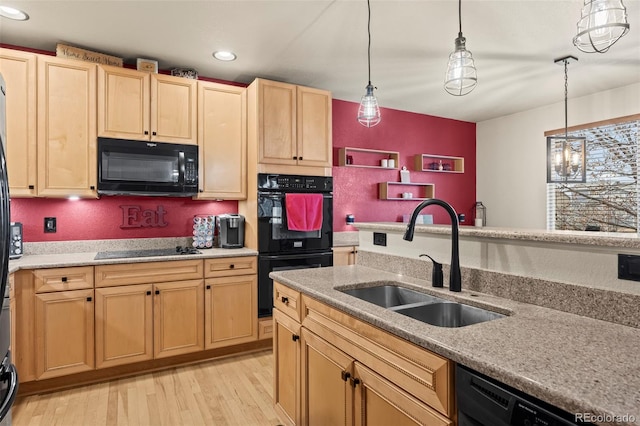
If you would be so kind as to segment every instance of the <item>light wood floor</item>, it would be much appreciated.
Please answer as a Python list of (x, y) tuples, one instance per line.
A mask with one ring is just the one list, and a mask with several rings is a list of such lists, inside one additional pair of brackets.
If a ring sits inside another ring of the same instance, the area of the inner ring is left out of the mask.
[(211, 426), (259, 426), (276, 425), (280, 423), (273, 407), (272, 397), (273, 381), (273, 353), (269, 350), (196, 364), (68, 390), (19, 398), (13, 406), (13, 426), (46, 426), (50, 425), (71, 426), (125, 425), (176, 426), (206, 425)]

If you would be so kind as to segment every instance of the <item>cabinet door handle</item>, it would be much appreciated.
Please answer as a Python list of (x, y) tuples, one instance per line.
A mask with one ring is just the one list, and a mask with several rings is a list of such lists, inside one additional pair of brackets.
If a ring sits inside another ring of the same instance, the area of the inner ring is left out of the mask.
[(297, 156), (293, 156), (293, 159), (296, 160), (299, 158)]
[(157, 134), (154, 130), (152, 133), (153, 136), (156, 136)]
[(360, 385), (360, 380), (357, 378), (351, 378), (351, 383), (352, 387), (354, 387), (355, 388), (359, 383)]
[(208, 290), (212, 289), (211, 288), (211, 285), (207, 285), (206, 288)]
[(28, 189), (35, 189), (35, 186), (34, 185), (30, 185), (29, 184)]
[(296, 334), (292, 335), (292, 339), (294, 342), (299, 340), (300, 336), (298, 335), (294, 335)]
[(146, 135), (150, 134), (149, 133), (149, 131), (145, 130), (144, 133)]
[(342, 371), (341, 374), (342, 380), (346, 382), (351, 376), (349, 372), (345, 371)]
[(68, 280), (68, 278), (66, 277), (62, 277), (61, 280), (63, 282), (67, 282)]
[(90, 186), (90, 190), (95, 190), (95, 186)]
[(230, 269), (234, 269), (235, 267), (235, 265), (233, 264), (231, 264), (229, 265)]
[(303, 157), (301, 156), (297, 159), (302, 160), (303, 160)]
[(155, 290), (155, 294), (158, 295), (160, 294), (160, 291), (159, 290)]
[(288, 304), (289, 300), (288, 301), (288, 297), (282, 296), (281, 299), (282, 303), (287, 304)]
[(91, 302), (92, 301), (92, 297), (87, 297), (86, 300), (87, 302)]
[(146, 294), (147, 295), (151, 295), (151, 291), (147, 291)]

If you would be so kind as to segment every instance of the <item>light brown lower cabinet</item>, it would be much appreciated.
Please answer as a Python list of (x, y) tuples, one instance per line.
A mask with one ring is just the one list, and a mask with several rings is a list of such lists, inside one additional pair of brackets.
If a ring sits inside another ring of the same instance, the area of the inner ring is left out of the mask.
[(184, 354), (192, 352), (204, 350), (204, 280), (191, 280), (154, 284), (154, 357), (158, 358)]
[(358, 246), (348, 246), (344, 247), (333, 247), (333, 266), (351, 265), (355, 265), (357, 261), (357, 256)]
[(99, 288), (95, 290), (96, 368), (103, 368), (153, 359), (153, 284), (148, 284)]
[[(347, 425), (368, 426), (405, 425), (450, 426), (455, 424), (453, 381), (453, 363), (448, 360), (304, 295), (298, 294), (302, 314), (300, 320), (278, 309), (274, 309), (274, 350), (275, 374), (274, 403), (282, 421), (288, 424), (303, 425)], [(295, 291), (277, 282), (273, 284), (275, 294)], [(299, 371), (292, 369), (293, 365), (299, 365)]]
[(94, 315), (93, 289), (66, 291), (35, 294), (35, 327), (36, 375), (37, 379), (43, 379), (92, 370), (94, 366)]
[(300, 323), (275, 308), (273, 314), (274, 325), (273, 330), (274, 356), (274, 405), (280, 419), (288, 425), (301, 425), (300, 418), (300, 344)]

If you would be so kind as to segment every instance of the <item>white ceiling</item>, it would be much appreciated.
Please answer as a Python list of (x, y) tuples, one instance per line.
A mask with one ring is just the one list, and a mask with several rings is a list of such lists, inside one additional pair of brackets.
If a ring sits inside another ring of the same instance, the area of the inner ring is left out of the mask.
[[(334, 98), (359, 102), (367, 83), (367, 0), (191, 1), (62, 1), (0, 0), (0, 4), (21, 8), (30, 15), (30, 20), (20, 23), (0, 17), (0, 42), (51, 51), (61, 42), (121, 57), (131, 64), (139, 57), (159, 60), (159, 68), (193, 67), (203, 76), (246, 83), (260, 77), (331, 90)], [(453, 49), (458, 30), (457, 0), (371, 0), (372, 60), (371, 77), (381, 106), (468, 121), (477, 122), (561, 101), (564, 95), (563, 67), (552, 60), (569, 54), (579, 57), (579, 62), (569, 65), (569, 98), (576, 97), (640, 82), (640, 0), (624, 0), (632, 30), (605, 54), (585, 54), (574, 47), (572, 43), (583, 0), (466, 0), (462, 2), (462, 25), (468, 48), (473, 54), (478, 72), (478, 87), (468, 95), (454, 98), (443, 90), (443, 79), (449, 54)], [(212, 59), (212, 51), (231, 49), (239, 56), (235, 62), (223, 63)]]

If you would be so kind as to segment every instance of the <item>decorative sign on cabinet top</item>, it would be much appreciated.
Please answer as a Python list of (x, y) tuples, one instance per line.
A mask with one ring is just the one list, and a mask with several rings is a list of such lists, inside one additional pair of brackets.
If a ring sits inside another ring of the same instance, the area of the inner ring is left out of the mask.
[(117, 57), (100, 53), (63, 44), (58, 43), (56, 47), (56, 56), (62, 58), (73, 59), (114, 66), (123, 67), (123, 59)]

